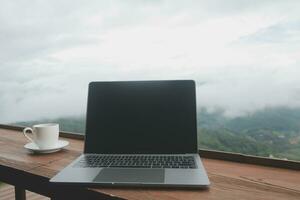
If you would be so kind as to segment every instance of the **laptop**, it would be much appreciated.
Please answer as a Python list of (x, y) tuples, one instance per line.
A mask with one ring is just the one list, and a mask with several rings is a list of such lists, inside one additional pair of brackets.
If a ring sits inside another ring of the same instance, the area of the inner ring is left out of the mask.
[(195, 84), (194, 80), (165, 80), (163, 81), (130, 81), (108, 82), (91, 82), (89, 85), (84, 153), (56, 175), (49, 181), (54, 183), (90, 186), (136, 186), (159, 187), (189, 187), (194, 188), (207, 187), (210, 183), (198, 153)]

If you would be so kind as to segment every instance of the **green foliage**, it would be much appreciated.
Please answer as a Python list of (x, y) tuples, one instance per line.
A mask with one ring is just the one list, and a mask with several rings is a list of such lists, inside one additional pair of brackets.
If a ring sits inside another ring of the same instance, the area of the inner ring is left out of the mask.
[[(200, 113), (200, 119), (198, 123), (200, 127), (198, 131), (198, 140), (199, 148), (209, 149), (233, 152), (261, 156), (271, 156), (279, 158), (284, 158), (295, 160), (300, 160), (300, 109), (294, 109), (279, 107), (281, 108), (270, 108), (255, 112), (250, 115), (233, 118), (232, 119), (224, 117), (223, 113), (219, 111), (210, 113), (202, 109)], [(216, 123), (214, 127), (212, 121)], [(207, 120), (209, 123), (206, 124)]]
[(300, 108), (294, 109), (282, 107), (277, 108), (268, 108), (253, 113), (246, 116), (238, 117), (228, 121), (225, 125), (228, 128), (237, 131), (241, 131), (257, 129), (269, 129), (281, 131), (300, 131)]
[(293, 146), (284, 139), (280, 140), (276, 135), (269, 136), (269, 138), (265, 140), (261, 139), (261, 140), (257, 139), (253, 136), (230, 132), (229, 130), (223, 129), (214, 130), (204, 129), (200, 129), (198, 134), (199, 148), (219, 150), (224, 151), (240, 153), (267, 157), (271, 155), (278, 157), (282, 157), (283, 156), (282, 152), (285, 152), (286, 149), (289, 149)]

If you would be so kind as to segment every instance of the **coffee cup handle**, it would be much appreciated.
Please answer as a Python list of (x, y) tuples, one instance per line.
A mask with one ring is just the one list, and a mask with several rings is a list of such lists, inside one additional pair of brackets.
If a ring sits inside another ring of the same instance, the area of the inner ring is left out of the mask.
[(31, 133), (33, 133), (33, 129), (29, 127), (25, 127), (27, 128), (23, 129), (23, 135), (30, 141), (34, 143), (33, 139), (29, 137), (26, 133), (27, 131), (31, 131)]

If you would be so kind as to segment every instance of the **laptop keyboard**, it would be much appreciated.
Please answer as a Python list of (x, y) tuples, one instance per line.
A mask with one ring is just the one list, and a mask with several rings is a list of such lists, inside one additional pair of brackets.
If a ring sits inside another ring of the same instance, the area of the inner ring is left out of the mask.
[(192, 168), (196, 168), (195, 160), (193, 156), (161, 155), (86, 155), (74, 165), (74, 167), (87, 168), (101, 167), (116, 168)]

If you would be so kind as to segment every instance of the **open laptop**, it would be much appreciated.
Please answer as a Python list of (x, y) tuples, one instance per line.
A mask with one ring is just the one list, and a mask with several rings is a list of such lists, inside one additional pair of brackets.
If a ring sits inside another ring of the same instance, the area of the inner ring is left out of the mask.
[(140, 186), (163, 187), (207, 187), (210, 183), (198, 153), (197, 140), (196, 102), (195, 87), (195, 82), (191, 80), (171, 80), (167, 81), (132, 81), (110, 82), (93, 82), (89, 84), (85, 142), (84, 153), (49, 181), (64, 184), (73, 184), (91, 186)]

